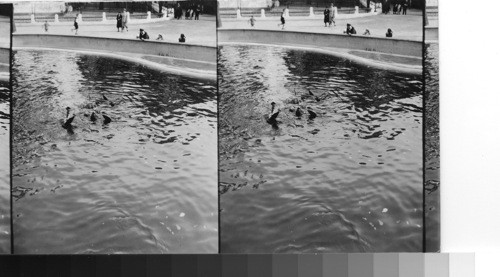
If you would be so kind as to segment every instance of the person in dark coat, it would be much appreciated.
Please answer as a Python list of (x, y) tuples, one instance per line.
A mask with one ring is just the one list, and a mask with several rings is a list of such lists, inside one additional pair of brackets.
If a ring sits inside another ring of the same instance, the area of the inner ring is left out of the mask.
[(327, 27), (327, 23), (328, 24), (330, 20), (329, 16), (330, 12), (328, 8), (329, 7), (325, 7), (324, 14), (324, 21), (325, 27)]
[(79, 26), (78, 23), (78, 16), (76, 16), (74, 21), (74, 25), (75, 35), (79, 34), (78, 33)]
[(386, 33), (386, 37), (393, 37), (393, 33), (391, 29), (389, 28)]
[(123, 17), (121, 12), (118, 12), (116, 19), (117, 21), (117, 27), (119, 33), (121, 28), (122, 30), (123, 28)]
[(281, 13), (281, 17), (280, 21), (281, 19), (281, 24), (278, 24), (278, 26), (282, 26), (282, 30), (283, 29), (285, 28), (285, 24), (284, 11)]
[(179, 20), (180, 19), (182, 18), (182, 9), (180, 5), (180, 3), (178, 3), (177, 6), (174, 11), (175, 14), (175, 18)]
[(186, 39), (185, 35), (183, 34), (181, 34), (179, 40), (180, 43), (185, 43)]
[(147, 33), (144, 29), (140, 29), (140, 32), (138, 37), (140, 40), (144, 40), (149, 39), (149, 35)]
[(402, 7), (403, 9), (402, 14), (405, 15), (407, 14), (408, 4), (408, 0), (404, 0), (403, 5), (402, 3)]
[(345, 34), (350, 35), (357, 34), (356, 30), (355, 29), (351, 24), (347, 24), (346, 32), (345, 30), (344, 32)]
[(196, 9), (195, 7), (195, 20), (199, 20), (199, 16), (201, 12), (201, 8), (200, 5), (197, 5)]
[(390, 10), (390, 4), (389, 0), (383, 0), (382, 7), (382, 11), (384, 14), (388, 14)]

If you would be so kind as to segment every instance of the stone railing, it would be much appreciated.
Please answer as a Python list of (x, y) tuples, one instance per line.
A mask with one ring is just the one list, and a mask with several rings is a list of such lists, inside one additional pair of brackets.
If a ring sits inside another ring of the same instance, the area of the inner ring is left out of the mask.
[[(352, 18), (369, 16), (381, 12), (381, 9), (375, 9), (375, 5), (368, 13), (361, 13), (359, 7), (355, 5), (354, 9), (354, 13), (349, 14), (339, 13), (337, 7), (334, 7), (335, 18)], [(309, 10), (308, 15), (302, 16), (291, 16), (289, 8), (284, 8), (283, 12), (283, 16), (286, 18), (291, 19), (295, 18), (299, 19), (303, 19), (304, 17), (313, 18), (318, 17), (322, 17), (323, 15), (319, 15), (315, 14), (315, 11), (313, 7), (310, 7)], [(248, 17), (243, 16), (241, 9), (236, 9), (236, 19), (247, 19)], [(266, 16), (266, 9), (260, 9), (260, 18), (265, 18), (270, 16)], [(274, 17), (278, 13), (269, 11)], [(320, 10), (323, 11), (323, 9)]]
[[(90, 21), (88, 18), (83, 18), (81, 13), (77, 15), (77, 20), (79, 23), (84, 22), (87, 24), (100, 24), (105, 23), (116, 24), (115, 15), (114, 13), (109, 20), (107, 12), (102, 12), (102, 17), (96, 18), (98, 17), (92, 17)], [(153, 18), (149, 10), (146, 14), (146, 18), (140, 19), (132, 17), (129, 12), (127, 15), (127, 21), (130, 25), (130, 23), (149, 23), (167, 20), (172, 19), (169, 17), (169, 13), (165, 13), (161, 14), (161, 17)], [(61, 20), (58, 14), (53, 14), (53, 21), (48, 19), (49, 18), (44, 18), (44, 20), (37, 20), (36, 15), (31, 13), (29, 23), (34, 24), (38, 24), (42, 23), (46, 20), (52, 23), (61, 24), (71, 22), (72, 24), (73, 20), (69, 20), (66, 16), (65, 20)], [(22, 23), (21, 21), (17, 23)], [(13, 19), (16, 20), (16, 18)]]

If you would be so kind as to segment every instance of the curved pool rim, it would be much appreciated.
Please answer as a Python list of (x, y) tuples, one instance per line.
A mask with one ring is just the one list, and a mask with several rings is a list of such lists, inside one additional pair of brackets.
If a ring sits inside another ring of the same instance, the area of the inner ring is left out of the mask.
[(219, 46), (230, 45), (242, 45), (267, 46), (300, 50), (319, 53), (347, 59), (352, 61), (361, 65), (372, 67), (379, 69), (409, 74), (416, 75), (422, 75), (422, 67), (407, 66), (395, 65), (388, 63), (379, 62), (374, 60), (361, 57), (349, 53), (349, 50), (345, 51), (341, 51), (344, 49), (330, 49), (313, 47), (309, 47), (297, 45), (292, 45), (272, 44), (262, 43), (240, 42), (219, 42)]
[[(131, 39), (121, 39), (101, 37), (59, 35), (49, 34), (13, 34), (13, 51), (20, 50), (47, 50), (68, 51), (101, 56), (105, 56), (141, 64), (154, 69), (174, 74), (187, 76), (199, 79), (216, 80), (216, 48), (209, 46), (151, 41), (143, 41)], [(157, 60), (160, 62), (155, 62), (151, 60)]]
[[(351, 60), (360, 64), (380, 69), (410, 74), (423, 75), (422, 58), (422, 47), (423, 43), (419, 41), (392, 39), (376, 37), (356, 36), (352, 36), (333, 34), (300, 32), (300, 31), (251, 30), (245, 29), (224, 29), (220, 28), (218, 31), (218, 46), (229, 45), (264, 45), (302, 50), (316, 52), (335, 56)], [(405, 58), (411, 60), (418, 61), (418, 65), (376, 60), (353, 54), (355, 52), (363, 52), (369, 55), (383, 55), (396, 58)]]
[(10, 48), (2, 46), (0, 46), (0, 81), (7, 82), (9, 81), (10, 77), (10, 52)]

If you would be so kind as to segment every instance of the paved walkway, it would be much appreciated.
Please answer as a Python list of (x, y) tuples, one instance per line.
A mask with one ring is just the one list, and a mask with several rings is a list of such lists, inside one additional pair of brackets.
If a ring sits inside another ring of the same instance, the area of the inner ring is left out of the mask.
[[(325, 33), (342, 34), (346, 27), (347, 22), (351, 24), (356, 28), (358, 35), (362, 35), (366, 28), (370, 30), (372, 36), (384, 37), (388, 28), (392, 28), (394, 38), (401, 39), (407, 39), (421, 41), (423, 36), (423, 17), (421, 11), (413, 11), (407, 15), (394, 15), (390, 14), (386, 15), (382, 14), (358, 18), (344, 19), (336, 19), (336, 27), (324, 27), (323, 18), (317, 18), (312, 19), (304, 18), (290, 18), (286, 20), (286, 24), (285, 31), (301, 31), (315, 33)], [(278, 30), (282, 29), (276, 25), (281, 22), (278, 17), (273, 17), (274, 20), (267, 19), (263, 20), (256, 16), (256, 23), (254, 28), (259, 29), (274, 30)], [(252, 28), (247, 20), (235, 19), (222, 19), (222, 28), (235, 29), (239, 29), (243, 28), (248, 29)]]
[[(200, 16), (200, 20), (171, 20), (152, 23), (141, 23), (131, 22), (129, 25), (129, 31), (117, 32), (116, 26), (113, 22), (109, 23), (95, 23), (87, 24), (83, 22), (79, 24), (79, 30), (78, 35), (99, 37), (135, 39), (138, 35), (141, 28), (145, 29), (148, 33), (151, 40), (155, 40), (160, 33), (164, 36), (164, 41), (171, 42), (177, 42), (181, 32), (186, 36), (186, 43), (193, 44), (211, 46), (216, 46), (216, 20), (215, 16), (204, 15), (206, 16)], [(33, 24), (28, 23), (26, 24), (16, 24), (16, 33), (23, 34), (41, 34), (45, 33), (41, 23)], [(68, 23), (50, 24), (48, 34), (72, 35), (73, 22)]]

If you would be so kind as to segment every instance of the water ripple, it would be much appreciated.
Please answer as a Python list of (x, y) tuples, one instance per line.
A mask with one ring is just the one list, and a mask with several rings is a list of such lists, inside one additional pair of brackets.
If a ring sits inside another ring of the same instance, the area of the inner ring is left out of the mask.
[[(14, 120), (13, 170), (14, 218), (16, 242), (15, 253), (212, 253), (218, 249), (216, 142), (217, 114), (215, 84), (194, 79), (157, 72), (141, 66), (107, 58), (55, 51), (19, 51), (14, 54)], [(75, 116), (71, 133), (60, 126), (66, 115), (67, 106)], [(104, 114), (112, 119), (110, 123), (104, 122)], [(97, 116), (96, 122), (91, 122), (92, 112)]]
[[(219, 48), (219, 118), (220, 153), (221, 251), (243, 253), (372, 252), (422, 252), (422, 80), (414, 76), (378, 70), (358, 65), (350, 61), (315, 53), (262, 46), (225, 46)], [(275, 102), (280, 113), (274, 126), (264, 120), (271, 111), (271, 102)], [(307, 108), (316, 114), (316, 118), (309, 118)], [(304, 112), (300, 118), (296, 114), (297, 106)]]
[(10, 157), (10, 110), (9, 99), (10, 97), (9, 82), (0, 82), (0, 254), (10, 254), (10, 246), (11, 242), (10, 227), (10, 163), (9, 165)]

